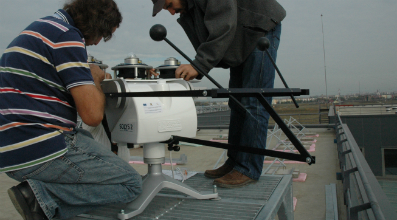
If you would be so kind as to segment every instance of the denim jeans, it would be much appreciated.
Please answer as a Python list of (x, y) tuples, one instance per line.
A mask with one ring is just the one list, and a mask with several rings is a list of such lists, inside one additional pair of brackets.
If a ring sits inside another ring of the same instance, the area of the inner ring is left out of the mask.
[(78, 128), (76, 134), (65, 134), (65, 140), (69, 151), (64, 155), (51, 161), (31, 167), (6, 173), (8, 176), (20, 182), (27, 181), (32, 189), (41, 207), (49, 219), (55, 218), (70, 218), (77, 215), (102, 206), (106, 204), (117, 203), (126, 203), (135, 199), (141, 192), (142, 179), (140, 175), (126, 162), (113, 153), (107, 148), (96, 142), (88, 132)]
[[(266, 145), (267, 133), (269, 114), (255, 97), (246, 97), (238, 99), (245, 107), (248, 111), (245, 118), (235, 102), (229, 100), (229, 105), (231, 109), (229, 132), (229, 143), (236, 145), (246, 146), (265, 149)], [(265, 51), (261, 51), (256, 48), (249, 56), (244, 63), (239, 66), (230, 69), (230, 75), (229, 88), (274, 88), (275, 69)], [(253, 179), (258, 180), (261, 174), (265, 156), (229, 150), (227, 164), (234, 167), (234, 169)], [(272, 31), (268, 32), (266, 36), (270, 40), (269, 52), (276, 62), (277, 50), (280, 42), (281, 24), (278, 24)], [(267, 102), (271, 105), (272, 97), (266, 97)]]

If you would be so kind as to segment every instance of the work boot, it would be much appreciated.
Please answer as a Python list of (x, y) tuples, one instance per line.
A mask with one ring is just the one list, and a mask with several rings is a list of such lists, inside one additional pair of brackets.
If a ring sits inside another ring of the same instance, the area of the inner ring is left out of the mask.
[(222, 166), (217, 168), (218, 169), (210, 170), (206, 170), (204, 174), (206, 177), (211, 178), (219, 178), (227, 174), (234, 169), (232, 168), (234, 167), (227, 165), (229, 164), (224, 163)]
[(257, 181), (248, 177), (245, 175), (235, 170), (232, 170), (231, 172), (227, 174), (220, 178), (214, 180), (213, 184), (223, 188), (236, 188), (244, 186)]
[(48, 219), (43, 211), (40, 206), (33, 192), (28, 183), (28, 182), (25, 181), (16, 186), (12, 187), (13, 188), (8, 189), (8, 194), (14, 206), (19, 213), (23, 218), (25, 220), (48, 220)]

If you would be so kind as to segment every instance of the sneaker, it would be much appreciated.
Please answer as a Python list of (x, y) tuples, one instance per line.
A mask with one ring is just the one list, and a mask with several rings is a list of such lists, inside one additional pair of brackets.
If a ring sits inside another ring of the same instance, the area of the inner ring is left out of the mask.
[(28, 182), (25, 181), (16, 186), (12, 187), (13, 188), (8, 189), (8, 194), (14, 206), (18, 212), (23, 218), (25, 220), (48, 220), (48, 219), (43, 211), (40, 206), (33, 192), (28, 183)]
[(216, 169), (212, 170), (206, 170), (204, 174), (206, 177), (211, 178), (219, 178), (227, 174), (234, 169), (232, 168), (234, 167), (227, 165), (226, 163)]
[(220, 178), (215, 179), (213, 183), (213, 184), (223, 188), (236, 188), (244, 186), (257, 181), (248, 177), (241, 173), (235, 170), (232, 170), (231, 172), (227, 174)]

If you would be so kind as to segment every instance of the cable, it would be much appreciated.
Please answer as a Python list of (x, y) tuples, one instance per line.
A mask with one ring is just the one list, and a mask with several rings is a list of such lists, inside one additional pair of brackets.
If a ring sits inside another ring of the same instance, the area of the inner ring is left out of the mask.
[(172, 172), (172, 178), (175, 179), (174, 174), (173, 164), (172, 159), (172, 151), (169, 151), (170, 155), (171, 170)]
[(182, 170), (178, 167), (175, 169), (178, 170), (181, 175), (182, 179), (182, 181), (183, 183), (185, 179), (187, 178), (187, 171), (186, 174), (186, 178), (185, 177), (185, 176)]

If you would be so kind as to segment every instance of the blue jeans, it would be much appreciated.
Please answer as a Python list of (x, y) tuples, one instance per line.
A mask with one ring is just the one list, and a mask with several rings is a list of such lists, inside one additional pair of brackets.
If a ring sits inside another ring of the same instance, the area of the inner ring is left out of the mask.
[(88, 132), (77, 128), (77, 133), (71, 135), (65, 133), (65, 140), (69, 151), (64, 155), (51, 161), (31, 167), (6, 173), (8, 176), (20, 182), (27, 181), (32, 189), (41, 207), (49, 219), (55, 218), (70, 218), (77, 215), (110, 203), (126, 203), (135, 199), (141, 192), (142, 179), (140, 175), (126, 162), (113, 153), (107, 148), (96, 142)]
[[(255, 97), (245, 97), (239, 99), (248, 111), (245, 118), (235, 102), (229, 100), (229, 105), (231, 109), (229, 132), (229, 144), (245, 146), (266, 149), (266, 144), (269, 114)], [(239, 66), (230, 69), (230, 75), (229, 88), (274, 88), (275, 69), (265, 51), (261, 51), (256, 48), (249, 56), (244, 63)], [(227, 164), (234, 167), (234, 169), (253, 179), (258, 180), (261, 174), (265, 156), (229, 150)], [(276, 62), (277, 50), (279, 45), (281, 32), (281, 25), (277, 25), (272, 31), (268, 32), (266, 36), (270, 42), (269, 52)], [(272, 97), (266, 97), (267, 102), (271, 105)]]

